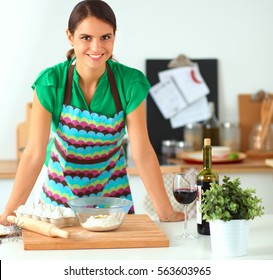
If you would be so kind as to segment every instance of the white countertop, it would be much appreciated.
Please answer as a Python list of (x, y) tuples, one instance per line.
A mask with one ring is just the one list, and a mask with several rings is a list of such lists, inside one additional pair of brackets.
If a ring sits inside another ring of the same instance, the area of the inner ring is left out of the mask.
[[(33, 250), (24, 251), (22, 240), (13, 241), (7, 238), (3, 239), (0, 245), (0, 259), (5, 260), (81, 260), (155, 260), (208, 260), (212, 259), (211, 253), (210, 238), (209, 236), (198, 235), (198, 239), (194, 240), (176, 240), (175, 236), (183, 231), (183, 223), (164, 223), (154, 222), (163, 230), (170, 240), (170, 246), (161, 248), (147, 248), (125, 249), (92, 249), (70, 250), (41, 250), (37, 251)], [(238, 258), (244, 260), (273, 260), (273, 215), (265, 215), (250, 221), (250, 230), (248, 252), (246, 256)], [(196, 233), (196, 221), (193, 219), (189, 221), (189, 231)]]

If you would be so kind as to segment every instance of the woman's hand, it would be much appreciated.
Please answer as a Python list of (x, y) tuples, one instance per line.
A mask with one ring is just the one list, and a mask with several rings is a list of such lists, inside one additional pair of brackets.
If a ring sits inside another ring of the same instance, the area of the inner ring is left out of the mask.
[(7, 220), (7, 216), (3, 214), (1, 214), (0, 217), (0, 225), (9, 225), (9, 222)]
[(184, 221), (185, 217), (184, 213), (180, 212), (176, 212), (174, 211), (168, 218), (164, 219), (160, 219), (161, 222), (175, 222)]

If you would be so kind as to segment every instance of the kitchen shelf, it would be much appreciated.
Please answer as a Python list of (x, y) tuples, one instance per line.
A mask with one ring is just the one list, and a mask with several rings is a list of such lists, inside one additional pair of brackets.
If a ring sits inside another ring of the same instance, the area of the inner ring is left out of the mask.
[(16, 171), (18, 166), (18, 161), (16, 160), (0, 160), (0, 179), (10, 179), (15, 178)]
[[(273, 172), (273, 170), (271, 166), (267, 164), (265, 159), (247, 158), (241, 162), (235, 163), (213, 164), (213, 167), (219, 174), (224, 173), (266, 173)], [(164, 163), (160, 162), (160, 166), (162, 174), (166, 174), (171, 173), (182, 171), (186, 169), (192, 168), (196, 168), (198, 170), (202, 169), (202, 164), (198, 163), (188, 163), (181, 159), (171, 159)], [(11, 179), (15, 178), (16, 172), (18, 165), (18, 160), (0, 160), (0, 179)], [(138, 172), (132, 160), (130, 158), (128, 161), (127, 171), (129, 175), (137, 175)]]
[[(213, 167), (219, 174), (228, 173), (268, 173), (273, 172), (273, 168), (266, 164), (265, 159), (246, 158), (242, 162), (234, 163), (227, 163), (219, 164), (213, 163)], [(171, 173), (182, 171), (190, 168), (194, 168), (198, 170), (202, 169), (202, 163), (188, 163), (181, 159), (170, 159), (169, 164), (161, 165), (161, 170), (162, 174)], [(129, 175), (137, 175), (138, 173), (136, 167), (130, 161), (127, 170)]]

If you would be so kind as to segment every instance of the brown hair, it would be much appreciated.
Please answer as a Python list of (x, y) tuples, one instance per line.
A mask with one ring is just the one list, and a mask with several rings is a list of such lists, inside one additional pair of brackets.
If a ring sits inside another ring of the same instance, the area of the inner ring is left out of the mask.
[[(79, 2), (76, 6), (75, 6), (70, 15), (68, 23), (68, 29), (72, 35), (73, 35), (77, 27), (85, 18), (89, 16), (93, 16), (106, 22), (110, 24), (113, 28), (114, 34), (115, 34), (117, 27), (115, 14), (114, 13), (110, 6), (105, 2), (101, 0), (87, 0)], [(67, 52), (66, 57), (70, 60), (74, 57), (75, 53), (73, 48)]]

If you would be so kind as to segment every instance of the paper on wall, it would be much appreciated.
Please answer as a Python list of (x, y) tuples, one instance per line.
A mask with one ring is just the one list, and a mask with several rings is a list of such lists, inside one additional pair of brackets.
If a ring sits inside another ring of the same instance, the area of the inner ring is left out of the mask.
[(206, 96), (210, 91), (202, 77), (199, 70), (198, 64), (194, 64), (193, 66), (187, 66), (174, 68), (162, 71), (158, 73), (159, 79), (160, 81), (150, 89), (150, 93), (155, 102), (165, 119), (170, 119), (171, 128), (177, 128), (185, 125), (189, 123), (193, 123), (205, 120), (210, 117), (210, 110)]
[(184, 109), (172, 117), (170, 119), (170, 123), (172, 128), (177, 128), (185, 125), (189, 123), (193, 123), (208, 119), (209, 118), (211, 114), (209, 105), (206, 97), (204, 97), (189, 105)]
[(156, 84), (150, 88), (150, 93), (154, 101), (165, 119), (169, 119), (187, 106), (186, 102), (182, 94), (179, 89), (174, 82), (172, 77), (168, 77), (170, 78), (166, 78), (163, 82), (160, 82)]
[(194, 66), (179, 67), (162, 71), (158, 73), (159, 78), (161, 83), (167, 79), (167, 80), (171, 77), (173, 78), (176, 84), (182, 93), (187, 103), (190, 104), (209, 94), (210, 90), (205, 82), (202, 77), (199, 70), (198, 64), (195, 63)]

